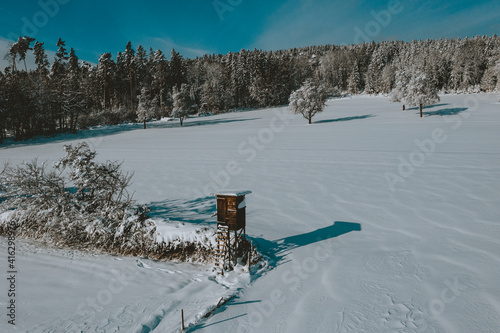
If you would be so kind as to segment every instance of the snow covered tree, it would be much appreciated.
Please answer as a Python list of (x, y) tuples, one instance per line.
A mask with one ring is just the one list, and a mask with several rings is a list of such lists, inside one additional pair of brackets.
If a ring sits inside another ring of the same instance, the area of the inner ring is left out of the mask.
[(426, 75), (421, 72), (416, 72), (412, 77), (408, 85), (407, 91), (402, 100), (404, 104), (411, 106), (419, 106), (420, 112), (420, 117), (422, 117), (422, 107), (425, 105), (430, 105), (439, 102), (440, 100), (436, 90), (432, 84), (430, 79)]
[[(349, 77), (357, 74), (349, 73), (350, 61), (346, 53), (339, 50), (335, 50), (328, 53), (323, 57), (322, 57), (318, 68), (318, 72), (321, 78), (321, 81), (330, 88), (336, 88), (344, 91), (349, 84), (352, 90), (356, 84), (360, 85), (361, 77)], [(350, 82), (357, 79), (357, 82)], [(299, 56), (296, 60), (300, 60)]]
[(125, 69), (126, 69), (129, 82), (130, 98), (130, 105), (129, 109), (132, 110), (134, 109), (134, 101), (136, 96), (134, 83), (136, 75), (135, 52), (132, 47), (130, 40), (126, 46), (126, 48), (123, 54), (124, 62)]
[(121, 163), (108, 161), (103, 163), (94, 162), (97, 153), (91, 149), (86, 142), (81, 142), (77, 146), (67, 145), (63, 147), (66, 152), (66, 156), (60, 159), (55, 167), (60, 170), (68, 169), (67, 175), (70, 181), (75, 187), (75, 192), (71, 194), (78, 200), (85, 203), (91, 213), (96, 209), (104, 214), (113, 213), (113, 209), (124, 208), (130, 205), (132, 201), (132, 197), (126, 188), (129, 186), (132, 174), (124, 173), (120, 171)]
[(304, 82), (304, 83), (299, 89), (292, 92), (289, 98), (289, 103), (290, 111), (294, 114), (302, 114), (308, 121), (310, 125), (312, 118), (316, 113), (322, 112), (327, 100), (327, 93), (326, 88), (322, 85), (309, 79)]
[(380, 86), (379, 88), (382, 93), (386, 94), (390, 93), (394, 85), (395, 79), (395, 70), (393, 66), (389, 65), (388, 65), (383, 68), (382, 73), (380, 79)]
[[(8, 100), (6, 92), (7, 81), (5, 76), (3, 75), (1, 71), (0, 72), (0, 143), (2, 143), (6, 135), (5, 131), (9, 127), (7, 121), (8, 113), (6, 108), (7, 104), (6, 106)], [(1, 188), (1, 183), (0, 186)]]
[(180, 121), (180, 124), (182, 127), (184, 119), (188, 116), (190, 109), (191, 105), (190, 90), (188, 84), (182, 84), (179, 90), (175, 86), (173, 89), (173, 116), (178, 117)]
[(139, 45), (135, 54), (134, 61), (134, 65), (136, 73), (136, 79), (135, 88), (140, 90), (141, 87), (139, 86), (142, 82), (146, 81), (146, 77), (148, 76), (147, 69), (147, 57), (146, 50), (141, 46), (143, 45)]
[[(11, 210), (10, 223), (15, 225), (17, 234), (25, 238), (42, 239), (56, 245), (72, 246), (111, 250), (115, 247), (125, 247), (131, 240), (138, 247), (143, 246), (145, 239), (135, 237), (139, 230), (150, 231), (143, 223), (147, 217), (147, 207), (135, 206), (131, 194), (128, 190), (133, 174), (121, 171), (121, 163), (108, 161), (101, 163), (95, 161), (96, 152), (90, 149), (87, 143), (83, 142), (75, 146), (63, 146), (67, 154), (57, 162), (53, 168), (49, 169), (46, 163), (39, 164), (36, 159), (16, 167), (6, 166), (0, 173), (0, 185), (5, 193), (4, 200), (0, 201), (0, 213)], [(0, 222), (0, 234), (4, 235), (6, 225)]]
[(186, 70), (183, 57), (173, 49), (171, 51), (171, 56), (168, 70), (168, 74), (167, 79), (171, 86), (175, 86), (178, 90), (180, 88), (182, 83), (186, 83)]
[[(497, 70), (494, 66), (490, 66), (485, 72), (483, 78), (482, 76), (481, 85), (481, 90), (486, 91), (491, 91), (495, 90), (498, 82), (498, 75)], [(500, 63), (498, 66), (500, 69)]]
[(58, 50), (55, 56), (54, 61), (51, 67), (51, 75), (56, 77), (59, 78), (63, 75), (64, 75), (66, 68), (66, 61), (68, 60), (68, 56), (66, 47), (65, 42), (60, 37), (56, 45), (58, 48)]
[(496, 89), (498, 93), (499, 91), (498, 99), (500, 102), (500, 59), (495, 66), (496, 78)]
[(57, 132), (57, 122), (59, 123), (58, 127), (61, 132), (64, 128), (64, 122), (66, 114), (64, 108), (64, 101), (65, 85), (68, 68), (68, 55), (65, 43), (60, 37), (57, 43), (58, 50), (54, 58), (54, 61), (51, 66), (50, 71), (50, 101), (52, 112), (52, 122), (50, 132)]
[(406, 71), (402, 70), (401, 70), (397, 72), (396, 73), (396, 79), (395, 86), (392, 92), (390, 97), (392, 102), (401, 102), (403, 106), (403, 111), (405, 111), (405, 106), (406, 102), (405, 97), (407, 94), (408, 87), (411, 77)]
[(159, 96), (158, 101), (158, 105), (161, 111), (164, 106), (164, 101), (165, 87), (164, 83), (166, 62), (165, 56), (161, 50), (156, 50), (153, 55), (153, 59), (151, 59), (152, 65), (154, 67), (153, 74), (154, 82), (157, 88), (156, 91), (156, 95)]
[(205, 77), (205, 81), (201, 88), (201, 105), (204, 105), (205, 109), (210, 112), (214, 113), (218, 113), (226, 108), (223, 98), (224, 92), (224, 78), (222, 74), (223, 67), (219, 64), (213, 63), (208, 63), (204, 65)]
[(65, 80), (65, 90), (63, 98), (63, 108), (65, 116), (69, 116), (69, 130), (75, 133), (79, 116), (83, 113), (86, 103), (85, 95), (82, 88), (81, 69), (78, 57), (77, 57), (73, 48), (71, 48), (68, 60), (68, 71)]
[(348, 80), (348, 92), (351, 94), (355, 95), (359, 93), (360, 92), (361, 80), (361, 76), (359, 72), (359, 67), (357, 63), (358, 62), (355, 62)]
[(141, 89), (141, 94), (139, 97), (139, 101), (138, 106), (136, 111), (137, 119), (138, 122), (143, 122), (144, 126), (144, 129), (146, 129), (146, 122), (150, 120), (153, 116), (152, 105), (152, 101), (147, 89), (145, 87)]
[(110, 52), (102, 54), (100, 58), (97, 67), (97, 75), (101, 81), (102, 93), (102, 108), (106, 109), (111, 106), (111, 87), (112, 75), (114, 71), (115, 63), (112, 59), (112, 56)]

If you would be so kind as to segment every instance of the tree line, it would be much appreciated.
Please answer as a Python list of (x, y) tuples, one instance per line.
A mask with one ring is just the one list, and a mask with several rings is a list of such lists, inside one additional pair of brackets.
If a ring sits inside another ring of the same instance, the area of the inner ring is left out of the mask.
[[(425, 77), (427, 87), (442, 92), (473, 92), (498, 90), (500, 83), (500, 38), (495, 35), (460, 39), (423, 40), (408, 42), (396, 41), (342, 46), (327, 45), (271, 51), (255, 50), (243, 50), (234, 53), (205, 55), (194, 59), (185, 58), (173, 49), (169, 58), (160, 50), (146, 49), (139, 45), (135, 50), (130, 42), (115, 57), (109, 52), (101, 55), (97, 64), (80, 61), (73, 48), (69, 49), (61, 38), (55, 43), (58, 49), (52, 63), (48, 58), (43, 43), (26, 36), (13, 43), (5, 57), (11, 64), (0, 72), (0, 141), (9, 136), (19, 140), (39, 135), (51, 135), (97, 125), (108, 125), (135, 121), (144, 122), (166, 116), (185, 118), (187, 114), (204, 112), (221, 113), (234, 109), (276, 106), (288, 104), (290, 94), (308, 80), (319, 82), (327, 88), (330, 96), (347, 93), (387, 94), (404, 89), (405, 82), (410, 82), (413, 77)], [(36, 69), (27, 69), (26, 57), (34, 57)]]

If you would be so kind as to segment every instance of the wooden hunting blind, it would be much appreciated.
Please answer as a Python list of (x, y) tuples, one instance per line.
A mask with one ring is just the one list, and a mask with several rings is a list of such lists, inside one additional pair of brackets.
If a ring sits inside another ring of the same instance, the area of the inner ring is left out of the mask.
[(224, 267), (231, 268), (233, 264), (236, 265), (241, 241), (245, 238), (246, 226), (246, 210), (245, 195), (250, 194), (250, 191), (223, 190), (215, 194), (217, 198), (217, 259), (216, 264), (222, 273)]

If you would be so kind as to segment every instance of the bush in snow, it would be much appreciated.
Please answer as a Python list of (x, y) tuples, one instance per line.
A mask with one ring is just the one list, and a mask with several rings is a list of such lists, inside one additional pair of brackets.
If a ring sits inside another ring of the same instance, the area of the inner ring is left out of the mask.
[(91, 150), (86, 143), (81, 143), (74, 147), (70, 145), (64, 147), (66, 155), (57, 162), (53, 168), (48, 168), (46, 163), (38, 163), (37, 159), (17, 167), (6, 166), (0, 176), (0, 234), (6, 235), (10, 226), (15, 225), (17, 237), (35, 239), (59, 246), (65, 246), (90, 250), (99, 250), (115, 254), (138, 255), (158, 259), (174, 259), (185, 260), (191, 258), (207, 260), (211, 258), (214, 247), (208, 239), (214, 235), (214, 230), (199, 230), (195, 241), (185, 242), (174, 239), (166, 243), (158, 233), (156, 223), (147, 217), (148, 208), (144, 206), (135, 206), (128, 188), (132, 175), (121, 171), (121, 164), (116, 162), (95, 162), (96, 152)]
[(0, 176), (4, 189), (6, 200), (2, 202), (0, 208), (4, 211), (13, 211), (9, 219), (15, 221), (20, 234), (30, 238), (43, 238), (62, 245), (78, 244), (83, 245), (92, 242), (96, 245), (104, 245), (105, 241), (101, 235), (133, 220), (143, 224), (148, 216), (146, 207), (134, 207), (131, 194), (127, 191), (132, 175), (120, 171), (121, 164), (116, 162), (98, 163), (94, 161), (96, 153), (90, 149), (86, 143), (81, 143), (76, 146), (65, 146), (66, 155), (57, 162), (49, 171), (45, 162), (40, 165), (36, 159), (15, 168), (7, 165)]
[(308, 79), (304, 83), (298, 90), (292, 92), (289, 98), (289, 103), (290, 111), (294, 114), (302, 114), (309, 122), (311, 124), (312, 117), (317, 113), (322, 112), (327, 100), (327, 89), (322, 85)]

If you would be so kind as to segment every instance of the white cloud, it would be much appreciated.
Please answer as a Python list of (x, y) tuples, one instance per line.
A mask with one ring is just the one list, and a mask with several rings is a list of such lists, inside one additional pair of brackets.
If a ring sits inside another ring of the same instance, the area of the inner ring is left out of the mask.
[(285, 4), (268, 18), (268, 22), (262, 34), (256, 38), (252, 44), (247, 48), (252, 49), (254, 48), (270, 50), (275, 49), (287, 49), (291, 47), (330, 44), (353, 44), (354, 32), (353, 28), (356, 22), (362, 20), (363, 13), (359, 13), (354, 20), (346, 18), (346, 14), (352, 14), (354, 5), (349, 2), (345, 3), (333, 1), (323, 1), (319, 4), (316, 2), (304, 0), (293, 0)]
[[(382, 3), (378, 7), (368, 2), (359, 3), (349, 2), (344, 3), (335, 1), (290, 0), (273, 14), (269, 15), (267, 24), (261, 33), (248, 48), (267, 49), (286, 49), (292, 47), (329, 44), (347, 44), (356, 43), (354, 27), (364, 32), (367, 23), (375, 20), (371, 13), (387, 10), (386, 4)], [(478, 33), (491, 35), (495, 32), (493, 27), (500, 19), (500, 3), (491, 1), (466, 10), (458, 10), (455, 5), (430, 0), (422, 3), (406, 2), (401, 1), (402, 12), (392, 16), (389, 25), (380, 27), (380, 32), (372, 38), (377, 41), (398, 39), (409, 41), (413, 39), (428, 38), (470, 36)]]
[(175, 49), (178, 52), (185, 57), (193, 58), (213, 53), (211, 51), (177, 44), (170, 38), (166, 38), (152, 37), (150, 44), (154, 45), (158, 45), (157, 47), (161, 49), (162, 51), (166, 53), (167, 59), (171, 49)]
[(452, 37), (455, 34), (462, 34), (471, 31), (480, 26), (489, 22), (498, 22), (500, 19), (500, 6), (496, 3), (487, 3), (468, 11), (461, 12), (444, 19), (443, 24), (445, 28), (442, 33)]
[(9, 62), (3, 58), (5, 57), (5, 56), (8, 52), (12, 43), (12, 41), (0, 37), (0, 70), (3, 72), (5, 68), (5, 67), (9, 66)]

